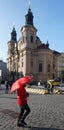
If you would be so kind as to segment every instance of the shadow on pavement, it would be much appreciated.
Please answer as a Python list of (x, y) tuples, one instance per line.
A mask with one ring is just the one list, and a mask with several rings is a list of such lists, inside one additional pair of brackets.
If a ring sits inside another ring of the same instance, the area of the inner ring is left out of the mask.
[(49, 128), (39, 127), (30, 126), (26, 126), (26, 128), (29, 128), (31, 130), (64, 130), (64, 129), (53, 128)]
[(6, 109), (1, 110), (2, 113), (7, 116), (7, 115), (13, 118), (14, 119), (16, 119), (17, 118), (19, 113), (12, 110)]

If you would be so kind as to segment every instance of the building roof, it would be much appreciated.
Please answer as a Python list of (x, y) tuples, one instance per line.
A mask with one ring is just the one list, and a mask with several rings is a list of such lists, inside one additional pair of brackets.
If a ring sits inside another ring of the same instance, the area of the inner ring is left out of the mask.
[(58, 55), (62, 54), (61, 53), (57, 51), (53, 50), (53, 54)]
[(49, 49), (47, 45), (48, 44), (43, 44), (45, 43), (41, 44), (36, 48), (41, 49)]

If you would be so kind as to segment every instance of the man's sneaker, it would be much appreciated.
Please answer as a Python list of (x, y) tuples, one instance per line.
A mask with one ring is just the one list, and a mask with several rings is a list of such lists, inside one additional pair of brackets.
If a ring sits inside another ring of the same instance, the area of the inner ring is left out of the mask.
[(22, 125), (18, 122), (17, 125), (19, 127)]
[(21, 124), (26, 125), (28, 124), (24, 121), (22, 121)]
[(23, 123), (17, 123), (17, 126), (20, 127), (25, 127)]

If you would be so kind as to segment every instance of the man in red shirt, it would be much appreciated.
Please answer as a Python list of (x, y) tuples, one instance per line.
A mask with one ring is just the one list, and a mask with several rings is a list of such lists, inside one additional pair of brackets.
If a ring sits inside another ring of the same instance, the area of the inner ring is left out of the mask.
[(24, 120), (25, 120), (25, 119), (29, 113), (30, 111), (30, 109), (27, 103), (27, 97), (29, 94), (28, 95), (25, 88), (26, 86), (26, 84), (24, 84), (21, 86), (22, 87), (18, 89), (17, 92), (18, 96), (17, 94), (17, 100), (18, 104), (20, 107), (20, 113), (18, 119), (17, 126), (23, 126), (27, 125)]

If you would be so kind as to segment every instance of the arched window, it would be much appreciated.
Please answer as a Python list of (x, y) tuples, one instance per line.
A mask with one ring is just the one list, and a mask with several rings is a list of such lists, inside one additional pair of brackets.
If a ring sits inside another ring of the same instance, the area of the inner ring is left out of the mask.
[(50, 64), (48, 64), (47, 68), (47, 72), (50, 72)]
[(22, 58), (22, 68), (24, 65), (23, 59)]
[(33, 36), (30, 37), (30, 42), (33, 43)]
[(24, 64), (23, 65), (23, 60), (22, 63), (22, 68)]
[(39, 63), (39, 72), (42, 72), (42, 63)]
[(23, 56), (23, 51), (22, 53), (22, 58)]

